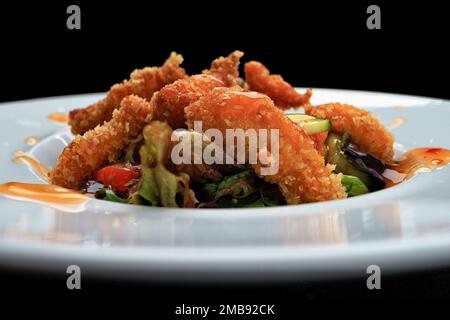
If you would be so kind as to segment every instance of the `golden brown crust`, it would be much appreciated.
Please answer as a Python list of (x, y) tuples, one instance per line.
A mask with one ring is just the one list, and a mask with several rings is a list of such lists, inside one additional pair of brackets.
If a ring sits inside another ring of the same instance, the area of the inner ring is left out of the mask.
[(219, 79), (224, 82), (225, 86), (231, 87), (238, 84), (242, 79), (239, 78), (239, 69), (240, 59), (244, 54), (243, 52), (236, 50), (230, 54), (226, 57), (219, 57), (213, 61), (209, 70), (204, 70), (202, 74), (208, 74), (213, 76)]
[(82, 136), (78, 134), (75, 138), (63, 151), (54, 167), (50, 173), (51, 183), (60, 186), (73, 189), (78, 189), (91, 178), (96, 171), (105, 165), (114, 161), (119, 157), (123, 149), (134, 139), (141, 133), (146, 123), (146, 118), (149, 114), (151, 109), (149, 103), (140, 97), (134, 96), (128, 96), (121, 101), (120, 108), (114, 111), (110, 121), (87, 132)]
[(166, 86), (156, 93), (154, 95), (150, 102), (151, 106), (154, 111), (153, 116), (153, 120), (167, 121), (170, 126), (175, 129), (186, 127), (185, 122), (184, 108), (201, 97), (209, 92), (214, 88), (220, 86), (224, 86), (224, 83), (218, 79), (212, 76), (204, 74), (205, 75), (195, 75), (185, 79), (178, 80), (171, 84)]
[(219, 57), (213, 61), (209, 70), (205, 70), (202, 74), (194, 75), (188, 78), (178, 80), (164, 87), (154, 95), (151, 101), (152, 108), (154, 109), (153, 120), (167, 121), (173, 129), (186, 127), (185, 122), (184, 108), (201, 97), (209, 92), (216, 87), (229, 86), (235, 85), (240, 80), (238, 71), (239, 61), (243, 54), (241, 51), (236, 51), (225, 57)]
[(69, 114), (69, 124), (74, 134), (81, 134), (111, 119), (113, 111), (118, 108), (122, 99), (129, 95), (136, 95), (145, 99), (150, 100), (154, 92), (158, 91), (165, 85), (186, 77), (185, 70), (179, 66), (184, 59), (173, 51), (162, 67), (147, 67), (142, 69), (138, 69), (132, 72), (129, 80), (126, 80), (119, 84), (113, 85), (105, 98), (83, 109), (78, 109), (72, 110)]
[(393, 149), (394, 137), (379, 121), (374, 115), (367, 111), (347, 104), (335, 103), (330, 103), (312, 107), (306, 106), (306, 113), (315, 117), (330, 120), (332, 124), (332, 131), (339, 133), (350, 132), (353, 141), (359, 145), (361, 149), (388, 163), (392, 162), (394, 153)]
[[(332, 173), (332, 166), (324, 166), (324, 159), (316, 150), (313, 142), (303, 130), (283, 115), (282, 111), (275, 106), (269, 97), (255, 92), (243, 92), (236, 88), (216, 88), (209, 93), (190, 105), (185, 110), (187, 120), (191, 127), (193, 121), (202, 121), (203, 130), (214, 128), (218, 129), (224, 134), (228, 128), (234, 129), (239, 128), (244, 130), (251, 129), (279, 129), (279, 170), (277, 174), (261, 176), (268, 182), (277, 183), (286, 199), (287, 203), (291, 204), (346, 198), (346, 192), (340, 181), (340, 176)], [(257, 174), (261, 174), (261, 163), (252, 165)], [(267, 149), (271, 152), (270, 143)]]
[(262, 64), (256, 61), (251, 61), (245, 64), (245, 79), (251, 90), (263, 93), (269, 96), (274, 102), (277, 107), (284, 109), (292, 107), (299, 107), (308, 103), (312, 94), (312, 90), (308, 89), (305, 94), (300, 94), (288, 83), (279, 75), (271, 75), (269, 70)]

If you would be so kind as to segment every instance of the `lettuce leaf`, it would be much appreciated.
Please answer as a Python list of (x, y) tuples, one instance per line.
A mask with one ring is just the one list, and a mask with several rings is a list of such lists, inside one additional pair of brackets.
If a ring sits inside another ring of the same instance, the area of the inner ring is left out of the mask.
[(153, 206), (176, 207), (193, 207), (198, 202), (193, 191), (189, 188), (189, 175), (182, 173), (175, 174), (166, 168), (168, 161), (169, 153), (171, 146), (171, 139), (172, 130), (166, 122), (153, 121), (145, 127), (143, 133), (144, 139), (144, 143), (140, 150), (140, 155), (142, 166), (142, 175), (138, 195), (147, 201)]

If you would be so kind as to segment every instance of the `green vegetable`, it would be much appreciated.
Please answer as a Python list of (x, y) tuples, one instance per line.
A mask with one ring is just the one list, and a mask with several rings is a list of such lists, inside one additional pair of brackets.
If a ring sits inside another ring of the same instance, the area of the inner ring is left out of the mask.
[(205, 192), (208, 198), (216, 200), (220, 198), (225, 196), (229, 196), (234, 198), (241, 199), (246, 197), (257, 191), (257, 189), (255, 186), (256, 177), (254, 173), (251, 169), (248, 169), (243, 171), (236, 174), (230, 176), (226, 176), (222, 181), (215, 183), (207, 183), (203, 188), (204, 194)]
[(257, 198), (251, 196), (243, 199), (238, 199), (229, 197), (225, 197), (221, 198), (217, 201), (217, 205), (221, 208), (248, 208), (267, 207), (276, 206), (282, 204), (275, 200), (265, 197), (265, 199)]
[(262, 187), (260, 193), (260, 194), (262, 202), (263, 202), (264, 206), (269, 207), (274, 206), (278, 206), (284, 204), (284, 201), (279, 197), (273, 197), (265, 196)]
[[(326, 159), (327, 163), (335, 164), (335, 171), (338, 173), (342, 173), (345, 175), (354, 176), (358, 178), (367, 186), (370, 182), (370, 178), (368, 174), (362, 171), (358, 168), (347, 158), (342, 150), (343, 140), (338, 135), (334, 133), (330, 133), (327, 138), (325, 143), (328, 149)], [(349, 139), (349, 136), (344, 134), (344, 139)]]
[(147, 201), (153, 206), (176, 207), (194, 207), (197, 202), (194, 192), (189, 188), (189, 176), (183, 173), (175, 174), (168, 170), (166, 167), (168, 160), (171, 143), (170, 138), (173, 130), (166, 123), (157, 121), (153, 121), (145, 127), (143, 133), (145, 142), (140, 151), (140, 155), (142, 166), (142, 176), (138, 195)]
[(291, 114), (286, 116), (288, 117), (288, 118), (303, 128), (306, 133), (310, 135), (315, 134), (322, 132), (329, 131), (331, 128), (331, 123), (330, 121), (326, 119), (322, 119), (314, 118), (314, 117), (302, 114)]
[(105, 200), (115, 202), (123, 203), (127, 203), (127, 200), (124, 199), (116, 195), (112, 190), (107, 188), (103, 188), (96, 193), (96, 197)]
[(207, 197), (208, 198), (214, 198), (214, 194), (215, 194), (218, 188), (218, 183), (207, 183), (203, 186), (203, 190)]
[(358, 177), (347, 175), (343, 175), (341, 181), (342, 183), (345, 187), (349, 197), (350, 196), (355, 196), (368, 193), (369, 191), (367, 187)]
[(265, 202), (261, 199), (259, 199), (255, 201), (244, 205), (243, 207), (250, 208), (266, 207), (266, 206)]
[[(226, 177), (219, 183), (212, 183), (205, 185), (203, 191), (209, 192), (210, 199), (212, 199), (212, 203), (216, 203), (218, 207), (225, 208), (248, 207), (269, 207), (284, 204), (284, 200), (281, 195), (277, 186), (268, 184), (256, 177), (253, 171), (249, 169), (234, 175)], [(245, 179), (249, 179), (244, 183)]]
[(135, 163), (135, 159), (134, 157), (136, 148), (142, 143), (143, 137), (141, 133), (137, 138), (130, 142), (123, 155), (123, 162), (134, 164)]

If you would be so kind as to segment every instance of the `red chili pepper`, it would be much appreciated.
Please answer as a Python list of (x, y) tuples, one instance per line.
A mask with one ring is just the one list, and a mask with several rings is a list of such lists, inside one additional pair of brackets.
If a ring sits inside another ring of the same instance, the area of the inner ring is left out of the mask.
[(122, 192), (126, 191), (128, 187), (128, 183), (133, 179), (137, 179), (141, 175), (137, 168), (129, 165), (119, 163), (121, 164), (116, 164), (107, 166), (101, 169), (97, 172), (95, 176), (95, 180), (100, 182), (106, 186), (110, 186), (113, 190), (117, 191)]
[(324, 156), (326, 153), (325, 140), (327, 139), (329, 131), (325, 131), (323, 132), (322, 132), (310, 135), (310, 138), (313, 140), (315, 148), (317, 149), (320, 154)]

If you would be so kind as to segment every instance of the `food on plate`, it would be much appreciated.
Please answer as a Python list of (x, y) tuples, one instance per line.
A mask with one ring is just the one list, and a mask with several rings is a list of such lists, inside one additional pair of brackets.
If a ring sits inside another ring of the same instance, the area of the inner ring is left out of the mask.
[(275, 105), (283, 109), (292, 108), (297, 108), (309, 103), (309, 100), (312, 95), (312, 91), (308, 89), (303, 95), (296, 90), (279, 75), (271, 75), (269, 70), (261, 63), (256, 61), (252, 61), (245, 64), (245, 78), (250, 90), (251, 90), (263, 93), (269, 96), (273, 101)]
[(130, 95), (136, 95), (145, 99), (150, 100), (155, 92), (159, 90), (164, 86), (176, 80), (186, 78), (187, 76), (184, 69), (179, 65), (184, 61), (182, 56), (172, 52), (170, 56), (165, 62), (162, 67), (147, 67), (142, 69), (138, 69), (132, 72), (129, 80), (125, 80), (121, 83), (113, 85), (105, 98), (85, 108), (72, 110), (69, 114), (69, 123), (72, 133), (77, 134), (82, 134), (111, 119), (114, 110), (118, 108), (123, 98)]
[(360, 145), (361, 148), (388, 163), (392, 161), (394, 153), (393, 149), (394, 137), (379, 121), (374, 115), (367, 111), (350, 105), (338, 103), (331, 103), (315, 106), (305, 106), (306, 113), (317, 118), (330, 120), (334, 132), (342, 134), (347, 132), (351, 135), (354, 142)]
[(80, 189), (88, 180), (93, 178), (94, 174), (104, 166), (115, 162), (119, 157), (125, 148), (142, 132), (151, 109), (149, 103), (143, 99), (133, 95), (125, 97), (121, 102), (120, 108), (114, 111), (111, 120), (102, 125), (90, 130), (83, 135), (77, 135), (63, 151), (50, 173), (50, 177), (51, 183), (67, 188), (74, 189)]
[(151, 100), (152, 109), (154, 110), (153, 119), (163, 121), (167, 121), (170, 126), (174, 128), (181, 128), (185, 127), (185, 121), (184, 108), (212, 90), (213, 88), (218, 87), (233, 85), (237, 84), (239, 62), (240, 58), (243, 54), (239, 51), (235, 51), (227, 57), (221, 57), (213, 61), (209, 70), (205, 70), (202, 74), (198, 74), (187, 78), (178, 80), (164, 87), (158, 92), (156, 92)]
[[(213, 60), (209, 69), (188, 77), (180, 65), (182, 57), (173, 53), (161, 68), (152, 68), (135, 71), (129, 81), (113, 86), (105, 99), (85, 109), (73, 111), (69, 124), (77, 135), (63, 151), (50, 174), (50, 183), (63, 187), (78, 190), (99, 199), (121, 203), (168, 207), (199, 208), (248, 208), (307, 203), (341, 199), (367, 194), (392, 185), (389, 181), (398, 174), (406, 177), (401, 162), (394, 161), (394, 137), (370, 112), (347, 104), (335, 103), (311, 105), (312, 90), (300, 93), (278, 75), (271, 75), (263, 64), (253, 61), (245, 64), (245, 81), (239, 76), (239, 66), (243, 53), (235, 50), (230, 55)], [(302, 108), (304, 112), (284, 112), (290, 108)]]
[(239, 72), (238, 68), (240, 63), (240, 60), (244, 54), (243, 52), (236, 50), (226, 57), (220, 57), (214, 60), (211, 65), (210, 69), (205, 70), (201, 73), (213, 76), (219, 79), (227, 86), (233, 86), (238, 84), (243, 80), (239, 76)]
[[(323, 158), (315, 148), (314, 143), (307, 133), (299, 126), (284, 115), (282, 111), (274, 105), (273, 101), (267, 96), (259, 93), (245, 92), (237, 87), (232, 88), (217, 88), (186, 108), (185, 112), (189, 123), (198, 120), (202, 121), (204, 129), (216, 128), (224, 133), (226, 129), (233, 129), (240, 128), (244, 130), (253, 129), (279, 129), (279, 155), (277, 160), (273, 157), (272, 161), (278, 161), (278, 173), (261, 176), (266, 181), (278, 185), (288, 204), (293, 204), (305, 202), (312, 202), (345, 198), (346, 196), (345, 190), (340, 181), (340, 176), (332, 172), (332, 166), (326, 164)], [(252, 166), (256, 173), (260, 174), (262, 164), (258, 162)], [(268, 144), (268, 153), (275, 154)]]

